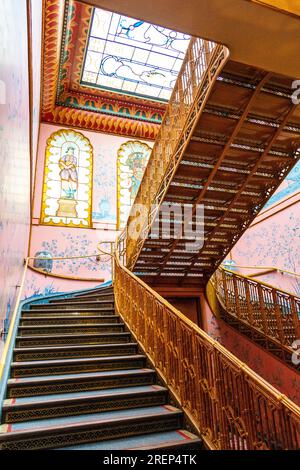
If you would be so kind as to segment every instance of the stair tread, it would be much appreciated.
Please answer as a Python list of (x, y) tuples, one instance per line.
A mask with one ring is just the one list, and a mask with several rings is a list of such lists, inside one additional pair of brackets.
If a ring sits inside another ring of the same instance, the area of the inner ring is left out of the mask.
[(134, 354), (130, 355), (113, 356), (97, 357), (90, 357), (84, 358), (86, 357), (67, 359), (56, 359), (28, 361), (20, 361), (11, 363), (11, 367), (14, 368), (34, 366), (59, 365), (64, 365), (80, 363), (109, 362), (107, 361), (116, 362), (122, 360), (126, 361), (127, 360), (146, 359), (146, 356), (141, 354)]
[(81, 444), (60, 448), (64, 450), (136, 450), (150, 448), (153, 446), (165, 447), (174, 445), (181, 446), (182, 444), (199, 442), (200, 446), (201, 441), (197, 436), (185, 430), (180, 429), (178, 430), (147, 434), (143, 434), (141, 435), (103, 441), (91, 443)]
[[(56, 338), (62, 339), (66, 337), (67, 338), (73, 337), (76, 338), (82, 338), (82, 335), (77, 333), (76, 334), (70, 333), (69, 334), (57, 335), (33, 335), (21, 336), (17, 336), (16, 340), (32, 339), (36, 340), (37, 339), (43, 339), (47, 338), (51, 339)], [(104, 333), (86, 333), (85, 332), (84, 337), (88, 338), (91, 337), (105, 337), (110, 336), (117, 337), (120, 335), (130, 336), (130, 332), (121, 332), (123, 331), (115, 333), (110, 332)]]
[(28, 432), (34, 432), (38, 430), (40, 432), (60, 428), (64, 430), (78, 426), (89, 426), (92, 424), (103, 424), (114, 422), (122, 423), (122, 421), (142, 419), (149, 417), (157, 416), (158, 417), (172, 415), (182, 415), (182, 411), (170, 405), (162, 405), (158, 406), (142, 407), (138, 408), (119, 410), (89, 414), (79, 415), (46, 419), (42, 419), (16, 423), (12, 423), (8, 425), (0, 425), (0, 438), (6, 437), (9, 434)]
[(124, 387), (100, 390), (92, 391), (77, 392), (36, 396), (17, 398), (15, 398), (4, 400), (3, 407), (5, 409), (17, 407), (23, 407), (48, 403), (46, 404), (65, 402), (72, 400), (90, 400), (99, 397), (104, 398), (114, 396), (119, 397), (123, 395), (142, 395), (150, 392), (152, 393), (167, 392), (167, 388), (157, 385), (146, 385), (142, 386)]
[(115, 307), (93, 308), (89, 307), (91, 308), (86, 307), (86, 308), (63, 309), (58, 309), (52, 308), (54, 309), (48, 308), (38, 309), (22, 310), (22, 313), (26, 313), (45, 312), (59, 312), (63, 313), (70, 312), (89, 312), (100, 311), (98, 312), (105, 311), (115, 311)]
[(71, 381), (76, 379), (87, 378), (98, 378), (112, 376), (124, 376), (141, 374), (145, 374), (145, 373), (153, 375), (156, 372), (152, 369), (146, 368), (136, 368), (134, 369), (130, 369), (107, 371), (85, 373), (65, 374), (60, 374), (48, 376), (42, 376), (14, 378), (10, 378), (8, 381), (9, 385), (21, 384), (25, 384), (35, 382), (35, 381), (39, 383), (43, 382), (48, 383), (46, 382), (65, 381), (63, 380)]
[(118, 323), (104, 323), (84, 324), (80, 325), (76, 324), (60, 325), (46, 325), (48, 324), (42, 325), (33, 325), (19, 326), (19, 329), (33, 329), (56, 328), (83, 327), (92, 327), (99, 326), (103, 327), (110, 326), (108, 327), (115, 326), (113, 327), (123, 325), (125, 324), (120, 322)]
[[(119, 318), (119, 315), (104, 315), (100, 316), (98, 315), (90, 315), (82, 316), (74, 314), (73, 315), (67, 314), (65, 315), (63, 314), (58, 316), (61, 319), (70, 319), (79, 318), (83, 320), (83, 321), (89, 319), (96, 319), (103, 318), (108, 319), (115, 318)], [(42, 320), (53, 319), (53, 316), (46, 316), (48, 315), (40, 316), (37, 315), (33, 317), (21, 317), (21, 320), (31, 321), (38, 320)]]
[[(114, 300), (79, 300), (75, 301), (70, 301), (64, 302), (64, 305), (81, 305), (90, 304), (101, 305), (109, 303), (114, 303)], [(62, 302), (51, 302), (47, 304), (36, 304), (31, 307), (40, 306), (61, 306), (62, 304)]]
[(125, 347), (137, 347), (139, 343), (131, 342), (127, 342), (123, 343), (109, 343), (90, 345), (89, 343), (88, 345), (84, 344), (80, 345), (54, 346), (32, 347), (20, 347), (14, 348), (14, 353), (33, 352), (44, 352), (42, 353), (48, 352), (64, 350), (62, 351), (71, 351), (79, 349), (82, 350), (97, 349), (101, 349)]

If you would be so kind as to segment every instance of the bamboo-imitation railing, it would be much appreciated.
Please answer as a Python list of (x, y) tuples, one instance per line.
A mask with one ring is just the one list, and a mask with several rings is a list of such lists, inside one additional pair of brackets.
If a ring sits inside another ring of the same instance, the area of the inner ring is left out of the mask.
[(291, 358), (293, 351), (292, 345), (295, 340), (300, 340), (300, 298), (295, 295), (285, 292), (277, 288), (256, 280), (220, 267), (212, 276), (211, 281), (215, 289), (219, 301), (227, 314), (245, 325), (249, 326), (252, 331), (259, 333), (267, 339), (266, 346), (271, 346), (274, 350), (274, 344), (278, 346), (281, 350), (283, 359)]
[(137, 215), (138, 206), (142, 206), (144, 210), (138, 213), (139, 225), (136, 229), (133, 238), (129, 230), (126, 241), (127, 261), (129, 267), (133, 266), (141, 249), (143, 242), (147, 235), (163, 197), (169, 186), (171, 180), (197, 123), (212, 86), (218, 76), (219, 72), (229, 58), (229, 50), (224, 46), (198, 38), (192, 38), (171, 96), (142, 181), (127, 223), (127, 229)]
[(116, 308), (136, 338), (186, 414), (210, 449), (252, 450), (257, 449), (300, 449), (300, 408), (265, 381), (192, 322), (121, 264), (116, 252), (114, 286)]

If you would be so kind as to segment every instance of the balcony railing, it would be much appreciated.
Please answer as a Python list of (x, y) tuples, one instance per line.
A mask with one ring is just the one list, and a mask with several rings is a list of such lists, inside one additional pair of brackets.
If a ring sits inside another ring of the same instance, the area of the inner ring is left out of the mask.
[(145, 210), (139, 214), (139, 226), (134, 237), (128, 236), (126, 241), (127, 255), (127, 265), (131, 268), (135, 263), (153, 221), (158, 208), (168, 187), (196, 125), (200, 114), (207, 99), (211, 88), (218, 76), (220, 70), (228, 59), (230, 51), (224, 46), (197, 38), (193, 38), (190, 43), (173, 91), (158, 135), (156, 140), (142, 181), (127, 223), (127, 229), (137, 214), (138, 206), (142, 205)]
[(295, 340), (300, 340), (300, 298), (295, 295), (288, 293), (267, 284), (220, 267), (214, 274), (211, 279), (218, 298), (224, 310), (225, 314), (247, 327), (255, 334), (259, 334), (266, 339), (265, 346), (274, 351), (274, 345), (280, 351), (282, 359), (290, 361), (294, 351), (292, 345)]
[(138, 341), (183, 410), (210, 449), (252, 450), (263, 449), (300, 449), (300, 408), (279, 392), (177, 310), (121, 264), (117, 252), (116, 256), (114, 286), (116, 308)]

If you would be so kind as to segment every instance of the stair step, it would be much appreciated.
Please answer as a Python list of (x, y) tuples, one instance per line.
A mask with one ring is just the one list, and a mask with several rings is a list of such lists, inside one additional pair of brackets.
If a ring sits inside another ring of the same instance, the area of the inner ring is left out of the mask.
[(86, 316), (72, 315), (61, 315), (56, 317), (46, 316), (39, 316), (37, 315), (31, 318), (21, 318), (20, 322), (20, 326), (45, 325), (67, 325), (71, 323), (75, 324), (79, 324), (86, 325), (84, 324), (115, 323), (120, 323), (120, 317), (116, 315), (105, 315), (101, 316), (93, 315)]
[(185, 430), (179, 429), (178, 430), (154, 433), (137, 436), (132, 436), (119, 439), (108, 440), (65, 447), (62, 450), (101, 450), (144, 450), (167, 449), (172, 449), (176, 448), (190, 450), (200, 450), (203, 442), (195, 435)]
[(119, 332), (123, 331), (124, 327), (124, 323), (111, 323), (113, 324), (106, 323), (92, 324), (78, 325), (74, 324), (64, 325), (55, 325), (29, 326), (19, 326), (18, 331), (18, 335), (22, 336), (27, 335), (39, 335), (41, 336), (53, 333), (68, 333), (72, 334), (76, 333), (88, 333), (111, 332)]
[(47, 310), (47, 311), (41, 310), (37, 311), (27, 311), (23, 310), (21, 317), (23, 319), (40, 317), (41, 318), (62, 318), (65, 316), (72, 318), (81, 318), (93, 316), (92, 317), (98, 316), (96, 317), (100, 318), (110, 316), (120, 316), (116, 314), (114, 309), (108, 310), (110, 309), (102, 309), (104, 310), (91, 311), (93, 312), (85, 311), (59, 311), (55, 310), (51, 311)]
[(144, 367), (147, 358), (143, 355), (137, 354), (136, 355), (120, 356), (96, 357), (57, 360), (36, 361), (22, 362), (11, 362), (11, 377), (15, 378), (22, 377), (43, 376), (47, 375), (66, 374), (104, 371), (111, 370), (131, 369)]
[[(74, 296), (73, 299), (75, 301), (92, 301), (90, 302), (101, 301), (114, 302), (115, 300), (114, 294), (110, 293), (106, 293), (108, 294), (104, 294), (98, 295), (100, 294), (85, 296), (78, 297)], [(60, 302), (58, 299), (56, 302)]]
[(127, 342), (123, 343), (120, 343), (92, 345), (58, 346), (34, 348), (14, 348), (14, 361), (24, 361), (47, 360), (64, 358), (68, 359), (79, 357), (111, 356), (124, 354), (126, 355), (131, 354), (135, 354), (138, 346), (137, 343)]
[(30, 313), (36, 315), (58, 314), (65, 315), (67, 311), (68, 314), (77, 313), (89, 315), (98, 314), (106, 314), (106, 315), (115, 313), (114, 307), (106, 307), (101, 308), (97, 307), (93, 308), (71, 306), (73, 307), (67, 310), (62, 308), (39, 308), (27, 310), (23, 310), (21, 314), (25, 315)]
[(20, 399), (9, 399), (4, 401), (3, 408), (3, 418), (6, 423), (21, 422), (25, 421), (72, 415), (95, 413), (120, 409), (162, 405), (166, 404), (168, 395), (168, 390), (158, 385), (148, 385), (150, 386), (116, 388), (91, 392), (80, 392), (76, 393), (39, 396), (31, 398), (27, 397)]
[(90, 308), (94, 309), (99, 308), (114, 308), (114, 301), (85, 301), (81, 300), (75, 301), (65, 300), (64, 303), (57, 302), (53, 302), (45, 304), (35, 304), (30, 306), (30, 310), (43, 309), (56, 309), (56, 308), (66, 310), (79, 307), (80, 308)]
[(117, 343), (129, 342), (131, 338), (131, 334), (127, 332), (121, 332), (117, 333), (94, 333), (76, 334), (40, 335), (17, 336), (16, 341), (16, 347), (30, 347), (62, 345), (70, 346), (73, 345), (87, 345), (100, 344)]
[(93, 297), (98, 296), (102, 297), (108, 295), (114, 296), (114, 290), (112, 286), (109, 286), (109, 287), (98, 289), (100, 290), (92, 290), (88, 292), (84, 293), (74, 294), (73, 298), (75, 299), (82, 298)]
[(144, 368), (142, 369), (134, 369), (118, 371), (108, 371), (93, 373), (69, 374), (47, 376), (45, 377), (30, 377), (9, 379), (7, 385), (7, 397), (12, 398), (33, 396), (65, 393), (107, 389), (114, 387), (118, 388), (123, 387), (137, 386), (154, 384), (156, 380), (156, 373), (151, 369)]
[(182, 411), (170, 405), (137, 408), (98, 413), (86, 415), (72, 416), (43, 420), (38, 420), (19, 423), (6, 424), (1, 426), (0, 441), (0, 450), (25, 450), (48, 449), (72, 445), (73, 444), (95, 442), (102, 440), (125, 437), (131, 434), (138, 435), (160, 431), (166, 431), (180, 429), (182, 418)]

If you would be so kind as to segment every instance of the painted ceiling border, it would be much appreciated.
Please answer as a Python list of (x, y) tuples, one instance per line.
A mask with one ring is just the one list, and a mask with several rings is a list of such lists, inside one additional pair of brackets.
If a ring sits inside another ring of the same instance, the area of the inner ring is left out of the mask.
[(93, 8), (89, 5), (72, 0), (45, 0), (45, 8), (43, 80), (42, 121), (67, 126), (74, 126), (85, 129), (153, 140), (156, 138), (165, 106), (155, 102), (135, 98), (125, 99), (123, 95), (104, 91), (89, 89), (80, 85), (81, 69), (85, 52)]

